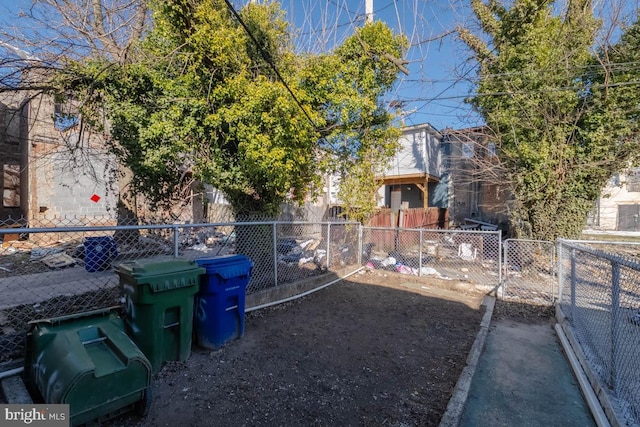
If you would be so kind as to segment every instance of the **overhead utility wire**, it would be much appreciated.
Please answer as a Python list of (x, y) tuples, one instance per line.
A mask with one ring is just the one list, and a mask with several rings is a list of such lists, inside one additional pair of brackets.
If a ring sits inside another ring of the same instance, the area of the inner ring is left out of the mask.
[[(573, 71), (593, 69), (603, 68), (607, 68), (612, 71), (623, 72), (630, 72), (640, 70), (640, 62), (626, 62), (622, 63), (610, 63), (605, 66), (597, 65), (589, 65), (572, 67), (568, 69), (563, 69), (560, 71)], [(529, 76), (533, 74), (537, 74), (550, 73), (557, 74), (557, 70), (547, 69), (538, 69), (540, 70), (518, 71), (501, 73), (487, 74), (483, 74), (482, 78), (506, 77), (511, 76)], [(462, 80), (459, 78), (447, 78), (439, 79), (418, 78), (414, 79), (404, 79), (403, 82), (414, 83), (452, 83), (450, 82), (457, 83)]]
[[(424, 108), (429, 104), (434, 101), (452, 99), (464, 99), (470, 96), (460, 96), (442, 97), (443, 94), (455, 86), (458, 82), (462, 81), (472, 72), (480, 67), (480, 62), (478, 62), (468, 70), (454, 82), (450, 84), (444, 89), (439, 92), (435, 97), (429, 98), (415, 98), (408, 101), (411, 102), (424, 102), (424, 104), (417, 108), (418, 111)], [(540, 10), (544, 6), (549, 3), (549, 0), (541, 1), (537, 8), (532, 11), (528, 11), (528, 14), (520, 19), (511, 22), (523, 22), (532, 15)], [(493, 54), (497, 49), (495, 46), (491, 49)]]
[(637, 70), (640, 66), (640, 61), (632, 61), (628, 62), (613, 62), (602, 64), (592, 64), (565, 68), (559, 67), (556, 69), (548, 68), (532, 69), (528, 70), (512, 71), (500, 73), (491, 73), (483, 74), (483, 77), (497, 77), (520, 76), (528, 76), (537, 74), (552, 73), (555, 75), (558, 71), (578, 71), (583, 70), (584, 72), (588, 72), (592, 70), (607, 69), (610, 71), (619, 72), (628, 72)]
[[(432, 83), (444, 83), (454, 81), (434, 97), (425, 97), (407, 98), (402, 101), (407, 102), (425, 102), (426, 104), (419, 108), (423, 108), (429, 103), (439, 100), (445, 100), (464, 99), (476, 97), (502, 96), (511, 95), (525, 95), (529, 93), (549, 93), (567, 91), (573, 91), (577, 89), (573, 86), (569, 86), (554, 88), (549, 88), (526, 91), (507, 91), (484, 93), (478, 93), (471, 95), (460, 95), (444, 97), (441, 95), (450, 89), (465, 77), (467, 73), (458, 80), (433, 80)], [(603, 84), (594, 84), (592, 88), (597, 89), (620, 87), (627, 86), (640, 85), (640, 81), (623, 82)], [(489, 76), (514, 75), (518, 75), (522, 73), (515, 72), (513, 73), (504, 73)], [(420, 82), (420, 80), (411, 80), (414, 82)], [(620, 63), (623, 65), (632, 63)]]
[(343, 5), (339, 5), (335, 0), (328, 0), (330, 1), (328, 2), (352, 15), (360, 15), (364, 16), (364, 14), (356, 12), (353, 11), (349, 9), (347, 5), (343, 3)]
[[(550, 93), (576, 90), (576, 88), (570, 87), (560, 87), (562, 88), (546, 89), (523, 91), (512, 91), (514, 92), (507, 91), (484, 93), (478, 93), (470, 95), (463, 95), (443, 97), (439, 96), (431, 98), (419, 98), (421, 97), (407, 99), (407, 102), (424, 102), (429, 103), (433, 101), (443, 100), (460, 99), (479, 97), (501, 96), (522, 95), (526, 95), (532, 93)], [(606, 84), (594, 85), (594, 89), (612, 88), (617, 87), (640, 85), (640, 81), (628, 81), (630, 82), (625, 82)]]
[(284, 79), (277, 68), (272, 59), (258, 42), (244, 22), (229, 0), (225, 0), (226, 5), (248, 35), (260, 52), (264, 60), (267, 62), (286, 89), (289, 92), (293, 99), (309, 121), (316, 131), (318, 128), (313, 120), (302, 104), (293, 92)]

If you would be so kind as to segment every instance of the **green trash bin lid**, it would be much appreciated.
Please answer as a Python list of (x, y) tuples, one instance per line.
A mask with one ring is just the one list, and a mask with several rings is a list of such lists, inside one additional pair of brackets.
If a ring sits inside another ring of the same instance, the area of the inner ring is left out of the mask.
[[(169, 260), (160, 260), (151, 259), (147, 260), (138, 260), (121, 264), (116, 271), (121, 275), (127, 276), (138, 284), (148, 283), (154, 292), (188, 286), (195, 286), (197, 277), (204, 273), (205, 269), (200, 267), (193, 261), (171, 259)], [(176, 276), (180, 276), (183, 280), (175, 280)], [(171, 280), (166, 280), (170, 278), (174, 278)]]
[(137, 260), (132, 262), (122, 263), (118, 268), (119, 272), (127, 274), (136, 278), (143, 278), (189, 271), (201, 269), (194, 261), (180, 260), (156, 260), (150, 259), (148, 260)]

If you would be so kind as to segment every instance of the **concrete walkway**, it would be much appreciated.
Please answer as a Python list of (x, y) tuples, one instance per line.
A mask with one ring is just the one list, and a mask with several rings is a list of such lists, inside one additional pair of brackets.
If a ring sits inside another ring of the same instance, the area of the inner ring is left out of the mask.
[(511, 321), (492, 321), (469, 388), (467, 397), (459, 421), (459, 426), (510, 426), (576, 426), (587, 427), (596, 425), (554, 330), (551, 324), (528, 324)]
[[(482, 303), (486, 309), (477, 336), (441, 421), (439, 427), (520, 427), (591, 426), (609, 427), (609, 423), (580, 367), (575, 374), (572, 367), (579, 365), (574, 354), (565, 355), (561, 341), (568, 348), (567, 338), (560, 327), (551, 322), (539, 324), (524, 323), (511, 320), (492, 320), (495, 298), (487, 295)], [(583, 395), (580, 384), (585, 385), (590, 408)], [(595, 412), (596, 420), (592, 416), (591, 407)]]
[(109, 287), (114, 287), (118, 285), (118, 275), (111, 269), (104, 271), (90, 273), (82, 266), (76, 266), (62, 269), (4, 278), (0, 278), (0, 291), (2, 296), (0, 300), (0, 310), (24, 304), (33, 304), (45, 301), (56, 296), (81, 294), (89, 291), (103, 289)]

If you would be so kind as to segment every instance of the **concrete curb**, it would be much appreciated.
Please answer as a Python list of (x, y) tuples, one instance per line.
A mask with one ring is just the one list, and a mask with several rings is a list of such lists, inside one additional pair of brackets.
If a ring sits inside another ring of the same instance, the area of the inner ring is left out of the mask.
[(480, 325), (480, 329), (472, 346), (466, 362), (467, 363), (458, 380), (448, 404), (446, 411), (441, 420), (439, 426), (442, 427), (458, 427), (468, 395), (472, 380), (476, 370), (479, 358), (483, 350), (491, 319), (495, 304), (495, 298), (490, 295), (485, 296), (482, 304), (487, 308)]
[(627, 424), (622, 421), (621, 412), (618, 406), (610, 398), (607, 392), (600, 383), (596, 375), (591, 371), (590, 366), (584, 353), (574, 334), (570, 324), (558, 303), (556, 306), (556, 321), (555, 330), (561, 344), (562, 348), (578, 382), (584, 397), (591, 411), (593, 417), (596, 423), (600, 427), (607, 427), (611, 425), (615, 427), (619, 427)]
[(611, 425), (605, 414), (597, 397), (591, 386), (587, 377), (582, 368), (578, 358), (573, 351), (571, 345), (560, 324), (557, 322), (554, 328), (563, 348), (566, 357), (579, 384), (582, 393), (585, 400), (598, 427), (610, 427)]
[(33, 404), (33, 402), (20, 375), (13, 375), (2, 379), (0, 381), (2, 392), (8, 404)]

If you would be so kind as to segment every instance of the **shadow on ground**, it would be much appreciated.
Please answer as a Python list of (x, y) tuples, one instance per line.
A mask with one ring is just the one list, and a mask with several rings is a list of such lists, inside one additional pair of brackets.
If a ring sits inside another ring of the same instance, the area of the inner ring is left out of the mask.
[(357, 275), (301, 299), (247, 314), (244, 338), (229, 343), (219, 350), (211, 351), (194, 348), (191, 358), (184, 362), (169, 362), (155, 377), (153, 402), (146, 420), (131, 416), (112, 420), (112, 426), (208, 426), (212, 425), (255, 426), (292, 425), (317, 426), (427, 426), (438, 425), (477, 333), (484, 310), (480, 305), (483, 295), (460, 295), (433, 287), (427, 282), (396, 274), (377, 276), (366, 273)]

